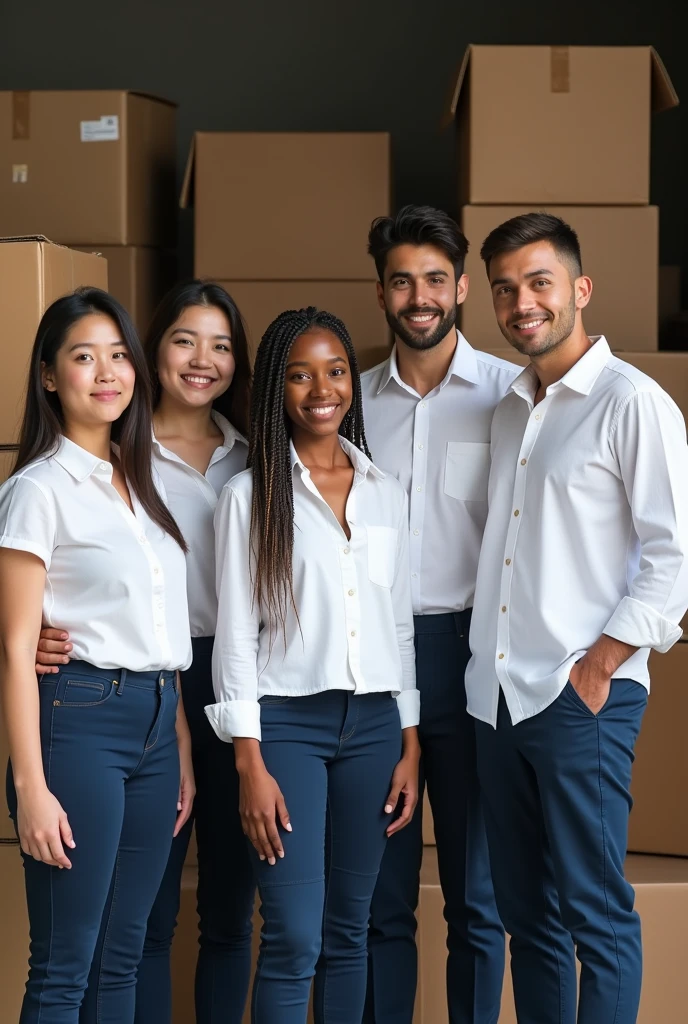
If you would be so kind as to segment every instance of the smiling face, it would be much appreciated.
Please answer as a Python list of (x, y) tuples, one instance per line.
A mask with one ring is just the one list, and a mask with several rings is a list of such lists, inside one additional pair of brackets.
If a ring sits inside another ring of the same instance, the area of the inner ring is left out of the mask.
[(580, 321), (581, 311), (588, 303), (592, 288), (590, 279), (582, 276), (575, 277), (571, 267), (560, 259), (550, 242), (536, 242), (516, 250), (495, 255), (490, 261), (489, 276), (495, 313), (500, 330), (509, 343), (518, 351), (532, 358), (544, 355), (558, 347), (569, 338)]
[(54, 366), (42, 366), (43, 387), (48, 391), (56, 393), (60, 402), (66, 430), (75, 427), (92, 428), (112, 423), (119, 418), (131, 402), (135, 383), (135, 373), (127, 347), (117, 326), (109, 317), (102, 314), (90, 314), (79, 319), (69, 331), (55, 358)]
[(435, 246), (403, 244), (391, 249), (386, 258), (383, 283), (378, 283), (378, 300), (397, 339), (415, 350), (428, 350), (439, 344), (455, 326), (458, 306), (465, 298), (469, 281), (465, 274), (456, 282), (454, 266), (443, 252)]
[(230, 387), (233, 378), (235, 366), (230, 328), (226, 315), (218, 307), (190, 306), (183, 311), (177, 321), (166, 331), (161, 340), (157, 356), (157, 372), (161, 387), (168, 395), (182, 405), (200, 407), (209, 405)]
[(341, 423), (352, 404), (352, 380), (350, 367), (345, 348), (337, 336), (325, 328), (315, 327), (297, 338), (292, 347), (288, 359), (285, 378), (284, 401), (285, 412), (292, 425), (292, 434), (295, 438), (299, 433), (311, 435), (326, 436), (338, 433)]

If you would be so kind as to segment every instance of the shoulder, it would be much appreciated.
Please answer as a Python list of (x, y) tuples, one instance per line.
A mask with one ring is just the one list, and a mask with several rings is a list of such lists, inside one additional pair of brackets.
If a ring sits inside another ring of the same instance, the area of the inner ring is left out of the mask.
[(57, 479), (60, 475), (60, 467), (49, 457), (45, 457), (29, 464), (8, 478), (0, 487), (0, 498), (5, 502), (12, 499), (40, 500), (41, 498), (49, 500), (54, 492)]
[(636, 367), (615, 356), (611, 356), (604, 368), (601, 375), (605, 381), (611, 385), (621, 398), (644, 393), (658, 395), (669, 396), (654, 379)]
[(510, 361), (496, 356), (491, 353), (474, 349), (479, 372), (486, 380), (494, 381), (504, 394), (510, 385), (522, 371), (523, 367)]
[(232, 477), (224, 486), (222, 489), (220, 497), (223, 502), (231, 502), (237, 500), (245, 504), (250, 504), (252, 499), (253, 489), (253, 473), (252, 469), (245, 469)]
[(386, 360), (367, 370), (360, 375), (362, 398), (366, 400), (374, 397), (377, 393), (382, 375), (389, 360)]

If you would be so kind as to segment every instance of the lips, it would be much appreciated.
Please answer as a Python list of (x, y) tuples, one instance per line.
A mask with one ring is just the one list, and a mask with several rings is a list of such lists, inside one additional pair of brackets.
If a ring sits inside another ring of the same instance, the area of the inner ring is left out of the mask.
[(435, 310), (417, 310), (413, 311), (404, 311), (401, 315), (406, 320), (415, 326), (423, 327), (429, 324), (442, 315), (441, 311)]
[(208, 387), (215, 383), (216, 378), (207, 375), (199, 374), (182, 374), (181, 377), (186, 384), (198, 389), (203, 389)]
[(535, 317), (528, 321), (522, 320), (517, 322), (513, 322), (511, 326), (520, 331), (530, 331), (538, 329), (544, 323), (549, 319), (546, 317)]
[(317, 405), (303, 407), (305, 412), (323, 420), (330, 418), (336, 411), (339, 407), (339, 403), (329, 403), (331, 404)]
[(120, 396), (120, 392), (116, 390), (110, 390), (106, 391), (102, 391), (91, 393), (91, 396), (97, 400), (103, 402), (113, 401)]

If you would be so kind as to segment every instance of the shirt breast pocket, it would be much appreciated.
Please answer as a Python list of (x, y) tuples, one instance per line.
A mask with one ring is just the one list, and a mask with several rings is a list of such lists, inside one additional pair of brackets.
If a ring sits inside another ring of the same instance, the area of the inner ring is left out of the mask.
[(396, 528), (366, 526), (368, 543), (368, 571), (369, 579), (374, 583), (382, 587), (391, 588), (394, 580), (396, 558), (397, 538), (398, 532)]
[(444, 489), (445, 493), (458, 500), (487, 502), (489, 472), (490, 468), (490, 443), (449, 441), (447, 445), (445, 466)]

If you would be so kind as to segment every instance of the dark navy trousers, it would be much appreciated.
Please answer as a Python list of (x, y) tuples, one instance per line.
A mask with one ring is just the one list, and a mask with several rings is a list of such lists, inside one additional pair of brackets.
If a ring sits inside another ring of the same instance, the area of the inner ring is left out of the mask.
[(164, 877), (148, 920), (143, 956), (139, 967), (136, 1000), (136, 1024), (170, 1024), (172, 1017), (170, 954), (179, 909), (182, 872), (191, 833), (195, 823), (198, 858), (197, 906), (199, 917), (199, 950), (195, 980), (196, 1024), (241, 1024), (250, 980), (252, 919), (255, 885), (252, 865), (239, 814), (239, 782), (235, 767), (233, 746), (220, 740), (211, 728), (203, 708), (215, 702), (211, 677), (212, 637), (193, 639), (193, 664), (182, 676), (182, 694), (192, 739), (192, 753), (197, 791), (191, 820), (173, 841)]
[[(519, 1024), (634, 1024), (638, 1014), (642, 969), (640, 920), (634, 909), (634, 891), (624, 877), (633, 754), (647, 700), (646, 688), (632, 680), (613, 680), (608, 701), (595, 716), (569, 682), (556, 700), (542, 712), (513, 726), (502, 694), (496, 730), (486, 723), (476, 722), (478, 760), (497, 903), (511, 942), (512, 977)], [(581, 964), (578, 1008), (574, 946)]]
[[(470, 655), (468, 640), (470, 613), (418, 616), (414, 618), (416, 653), (417, 683), (421, 698), (421, 788), (426, 784), (433, 815), (439, 868), (448, 932), (447, 989), (450, 1024), (498, 1024), (504, 970), (505, 936), (495, 905), (477, 773), (474, 719), (467, 714), (464, 674)], [(388, 842), (372, 904), (369, 937), (369, 969), (365, 1024), (412, 1024), (417, 979), (416, 920), (422, 852), (421, 803), (413, 822)]]
[[(104, 670), (76, 660), (40, 680), (40, 727), (45, 781), (68, 815), (77, 848), (67, 852), (73, 868), (62, 870), (23, 856), (30, 927), (30, 970), (19, 1024), (133, 1024), (137, 967), (143, 948), (147, 919), (165, 869), (175, 823), (179, 784), (179, 760), (175, 726), (177, 697), (174, 673), (131, 673), (124, 670)], [(17, 804), (10, 768), (8, 775), (8, 804), (15, 820)], [(89, 983), (88, 1006), (83, 1000)]]

